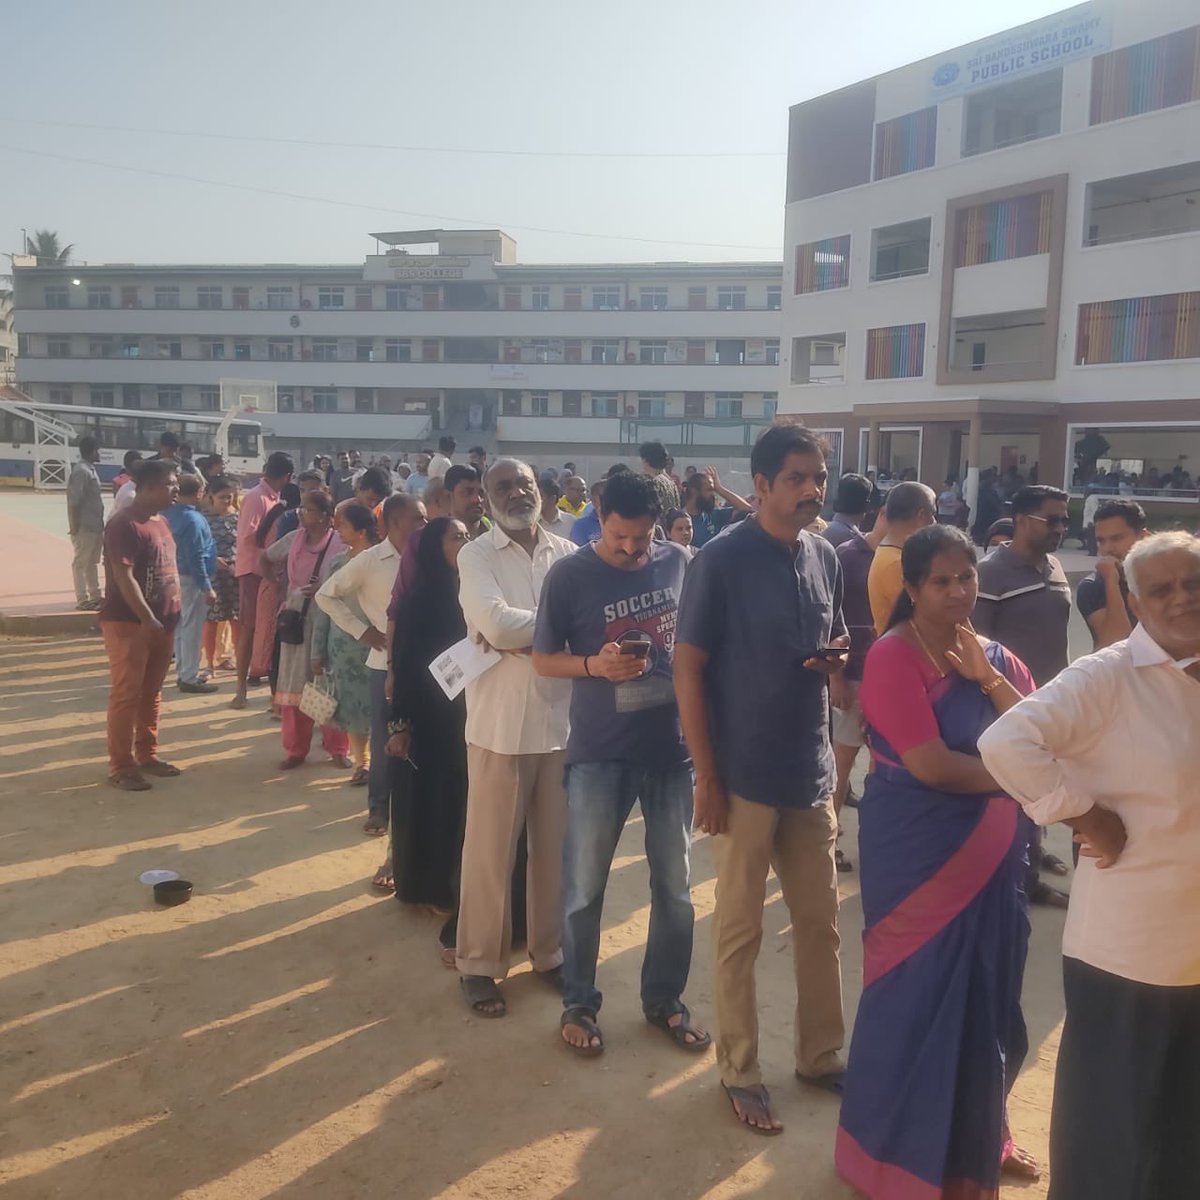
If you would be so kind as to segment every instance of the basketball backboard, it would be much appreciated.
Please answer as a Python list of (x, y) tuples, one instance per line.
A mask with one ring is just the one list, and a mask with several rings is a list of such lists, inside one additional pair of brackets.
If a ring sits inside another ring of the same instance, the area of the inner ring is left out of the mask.
[(278, 409), (277, 394), (277, 385), (273, 380), (220, 379), (220, 407), (222, 412), (231, 413), (243, 412), (248, 413), (276, 413)]

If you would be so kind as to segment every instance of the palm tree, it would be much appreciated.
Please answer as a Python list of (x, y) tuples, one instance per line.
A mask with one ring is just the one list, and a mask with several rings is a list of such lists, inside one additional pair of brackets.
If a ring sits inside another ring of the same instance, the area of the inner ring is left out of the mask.
[(35, 230), (33, 237), (26, 236), (25, 254), (35, 256), (39, 267), (46, 266), (64, 265), (68, 262), (74, 246), (70, 244), (60, 247), (59, 240), (57, 232), (48, 230)]

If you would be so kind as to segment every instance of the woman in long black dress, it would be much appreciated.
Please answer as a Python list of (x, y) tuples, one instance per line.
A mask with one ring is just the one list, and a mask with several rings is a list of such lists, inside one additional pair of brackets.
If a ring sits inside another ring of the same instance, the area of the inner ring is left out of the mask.
[(393, 865), (397, 898), (401, 903), (425, 906), (447, 917), (440, 939), (443, 950), (453, 950), (467, 791), (464, 693), (451, 702), (428, 670), (431, 661), (467, 634), (458, 596), (457, 556), (469, 537), (464, 523), (452, 518), (437, 518), (423, 529), (417, 549), (418, 570), (412, 589), (403, 600), (396, 619), (393, 652), (392, 732), (387, 753), (397, 760), (393, 773)]

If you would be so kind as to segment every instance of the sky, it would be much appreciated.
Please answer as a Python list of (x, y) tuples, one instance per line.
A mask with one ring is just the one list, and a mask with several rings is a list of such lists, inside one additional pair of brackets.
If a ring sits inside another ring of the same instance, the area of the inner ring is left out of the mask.
[(767, 260), (780, 256), (789, 105), (1069, 6), (1045, 0), (723, 0), (611, 0), (592, 6), (573, 0), (444, 0), (439, 4), (392, 0), (125, 0), (0, 0), (7, 64), (5, 102), (0, 111), (0, 252), (20, 251), (21, 227), (54, 229), (82, 262), (228, 262), (355, 263), (374, 250), (369, 231), (498, 226), (516, 238), (520, 262)]

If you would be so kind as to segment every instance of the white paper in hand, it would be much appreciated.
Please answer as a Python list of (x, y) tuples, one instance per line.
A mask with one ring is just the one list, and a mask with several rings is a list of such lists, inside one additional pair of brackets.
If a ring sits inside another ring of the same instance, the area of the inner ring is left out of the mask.
[(499, 652), (479, 644), (469, 637), (456, 643), (434, 659), (429, 666), (429, 670), (448, 698), (453, 700), (462, 692), (466, 685), (476, 679), (498, 663), (501, 657)]

